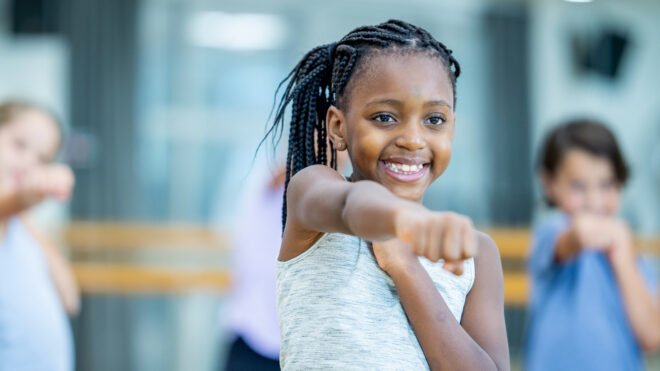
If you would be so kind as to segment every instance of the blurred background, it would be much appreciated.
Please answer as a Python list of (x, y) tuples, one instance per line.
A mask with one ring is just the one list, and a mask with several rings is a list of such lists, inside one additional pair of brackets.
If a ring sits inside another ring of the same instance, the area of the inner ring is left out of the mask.
[[(451, 48), (464, 69), (458, 81), (457, 126), (451, 166), (426, 195), (428, 207), (465, 213), (497, 240), (504, 260), (507, 322), (514, 367), (518, 367), (524, 331), (527, 284), (524, 268), (530, 226), (542, 204), (533, 166), (539, 142), (549, 128), (568, 118), (587, 116), (605, 120), (617, 134), (634, 174), (624, 193), (623, 212), (650, 255), (659, 254), (660, 216), (660, 104), (658, 62), (660, 58), (660, 3), (656, 0), (595, 0), (581, 3), (558, 0), (501, 1), (489, 0), (440, 1), (422, 0), (336, 0), (331, 2), (290, 0), (0, 0), (0, 100), (19, 97), (47, 106), (58, 114), (69, 137), (61, 158), (75, 169), (77, 184), (70, 205), (44, 204), (36, 211), (38, 218), (57, 239), (72, 261), (83, 294), (82, 313), (73, 320), (77, 370), (221, 370), (230, 337), (226, 331), (228, 295), (232, 274), (230, 259), (233, 235), (242, 203), (275, 165), (282, 148), (262, 150), (253, 166), (252, 159), (267, 122), (277, 84), (309, 48), (336, 40), (355, 27), (397, 18), (422, 26)], [(650, 367), (660, 367), (657, 359), (649, 358)]]

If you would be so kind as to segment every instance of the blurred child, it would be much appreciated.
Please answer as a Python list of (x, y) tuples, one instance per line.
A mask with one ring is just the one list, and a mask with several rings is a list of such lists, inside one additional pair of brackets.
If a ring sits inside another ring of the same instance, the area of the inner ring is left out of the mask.
[[(281, 226), (280, 219), (284, 186), (284, 168), (264, 179), (259, 178), (258, 185), (241, 204), (241, 213), (232, 243), (232, 279), (233, 285), (229, 302), (229, 329), (234, 337), (224, 367), (224, 371), (258, 370), (262, 371), (279, 370), (280, 335), (277, 318), (275, 292), (275, 262), (281, 242)], [(252, 227), (256, 222), (260, 227), (259, 233), (255, 233)]]
[[(232, 245), (232, 289), (229, 304), (229, 329), (234, 337), (224, 367), (224, 371), (259, 370), (280, 370), (279, 355), (281, 342), (277, 316), (276, 303), (275, 261), (280, 250), (282, 230), (281, 220), (282, 204), (286, 174), (283, 166), (272, 174), (268, 171), (265, 178), (262, 173), (252, 171), (256, 186), (247, 186), (246, 197), (241, 204), (239, 217)], [(347, 173), (349, 162), (345, 152), (338, 152), (337, 157), (337, 167), (341, 173)], [(254, 233), (253, 224), (260, 225), (259, 233)]]
[(559, 211), (537, 225), (534, 231), (532, 253), (529, 266), (533, 282), (526, 359), (526, 370), (639, 370), (643, 368), (643, 350), (652, 351), (660, 348), (660, 313), (653, 275), (635, 251), (630, 227), (617, 215), (620, 205), (620, 191), (628, 176), (628, 170), (614, 135), (600, 123), (588, 121), (574, 121), (556, 128), (547, 137), (540, 156), (541, 179), (546, 200)]
[(61, 138), (60, 128), (55, 120), (49, 114), (38, 108), (25, 103), (9, 102), (0, 105), (0, 350), (0, 370), (73, 370), (73, 348), (71, 331), (67, 315), (75, 315), (79, 309), (79, 294), (71, 269), (54, 244), (43, 235), (31, 221), (27, 214), (28, 209), (50, 196), (66, 201), (70, 196), (74, 181), (72, 171), (66, 166), (53, 163)]

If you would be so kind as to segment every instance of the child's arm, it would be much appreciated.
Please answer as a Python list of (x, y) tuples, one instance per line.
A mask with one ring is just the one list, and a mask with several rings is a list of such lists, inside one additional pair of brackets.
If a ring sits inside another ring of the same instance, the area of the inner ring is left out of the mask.
[(61, 200), (65, 200), (69, 198), (74, 181), (73, 173), (67, 166), (59, 164), (52, 164), (39, 167), (31, 171), (17, 186), (14, 190), (0, 194), (0, 220), (5, 220), (14, 215), (17, 215), (40, 202), (45, 198), (49, 196), (55, 197)]
[(647, 352), (653, 352), (660, 349), (660, 305), (659, 300), (651, 295), (637, 264), (637, 259), (632, 240), (632, 235), (626, 224), (620, 221), (614, 230), (614, 242), (608, 253), (609, 258), (624, 302), (624, 306), (631, 326), (641, 348)]
[(573, 218), (569, 228), (558, 238), (555, 253), (555, 260), (561, 262), (569, 260), (579, 253), (584, 248), (589, 248), (603, 250), (607, 248), (612, 242), (611, 233), (613, 226), (610, 218), (587, 214), (579, 214)]
[(12, 192), (7, 192), (0, 195), (0, 220), (8, 220), (11, 216), (16, 215), (30, 207), (30, 206), (26, 200), (19, 192), (14, 191)]
[(47, 261), (51, 278), (67, 313), (71, 316), (77, 315), (80, 308), (80, 297), (77, 284), (71, 268), (67, 261), (61, 254), (57, 246), (40, 231), (26, 214), (20, 217), (29, 231), (42, 248)]
[(373, 181), (346, 182), (339, 173), (326, 166), (318, 165), (304, 168), (291, 179), (287, 193), (287, 201), (288, 213), (279, 260), (284, 261), (294, 258), (304, 252), (324, 233), (336, 232), (354, 235), (370, 241), (381, 241), (397, 237), (410, 243), (416, 255), (426, 257), (433, 261), (445, 258), (449, 263), (447, 268), (458, 273), (462, 265), (453, 263), (473, 256), (476, 248), (471, 222), (468, 218), (452, 213), (431, 212), (419, 203), (402, 199), (396, 196), (383, 186)]
[(475, 259), (475, 280), (472, 288), (466, 299), (461, 324), (457, 322), (424, 268), (411, 253), (409, 245), (399, 240), (393, 240), (382, 243), (374, 243), (374, 252), (381, 267), (392, 277), (407, 315), (423, 350), (431, 370), (457, 369), (466, 370), (508, 370), (510, 366), (504, 317), (503, 280), (499, 255), (494, 242), (484, 234), (479, 234), (479, 251)]

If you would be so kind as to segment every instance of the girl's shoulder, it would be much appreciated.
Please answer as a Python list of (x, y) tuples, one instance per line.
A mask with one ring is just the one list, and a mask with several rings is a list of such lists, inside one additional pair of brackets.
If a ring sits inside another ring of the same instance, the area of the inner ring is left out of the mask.
[[(502, 266), (499, 251), (495, 242), (488, 234), (476, 230), (478, 250), (473, 260), (474, 262), (474, 276), (472, 285), (466, 301), (466, 306), (471, 302), (473, 311), (475, 302), (477, 308), (484, 308), (484, 303), (492, 309), (497, 308), (503, 303), (504, 285)], [(482, 309), (477, 309), (478, 313)]]
[[(475, 230), (477, 237), (478, 250), (474, 260), (475, 281), (477, 281), (480, 276), (487, 277), (486, 281), (490, 281), (489, 285), (503, 284), (503, 276), (501, 259), (498, 247), (493, 239), (487, 234), (483, 232)], [(483, 279), (478, 281), (484, 282)]]
[(478, 252), (475, 258), (475, 262), (483, 260), (490, 262), (494, 264), (499, 264), (501, 258), (499, 252), (498, 248), (495, 242), (492, 237), (485, 233), (481, 231), (475, 230), (477, 237)]

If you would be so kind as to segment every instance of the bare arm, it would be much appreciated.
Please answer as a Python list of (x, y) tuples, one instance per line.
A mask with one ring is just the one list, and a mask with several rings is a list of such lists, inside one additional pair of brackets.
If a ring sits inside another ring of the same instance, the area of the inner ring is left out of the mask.
[(73, 173), (67, 166), (59, 164), (51, 164), (38, 167), (30, 171), (23, 182), (17, 185), (15, 189), (0, 194), (0, 220), (5, 220), (14, 215), (20, 214), (50, 196), (55, 197), (61, 200), (67, 200), (70, 196), (74, 181)]
[(479, 232), (479, 252), (475, 258), (475, 281), (471, 290), (467, 297), (461, 323), (463, 327), (494, 361), (498, 370), (510, 370), (508, 345), (504, 314), (504, 298), (502, 265), (497, 247), (491, 237)]
[[(424, 207), (416, 203), (398, 198), (383, 186), (373, 181), (361, 181), (353, 183), (345, 181), (341, 175), (327, 166), (315, 165), (306, 168), (297, 173), (291, 180), (287, 192), (287, 203), (288, 213), (283, 246), (279, 260), (286, 261), (300, 254), (309, 248), (319, 234), (335, 232), (355, 235), (368, 240), (378, 241), (395, 237), (397, 212), (403, 209), (427, 211)], [(304, 241), (296, 244), (295, 241)]]
[(640, 273), (634, 263), (617, 266), (614, 270), (616, 277), (623, 299), (625, 309), (629, 320), (639, 344), (644, 351), (649, 352), (657, 351), (660, 347), (660, 313), (658, 301), (651, 296)]
[(461, 325), (457, 322), (425, 270), (416, 258), (406, 259), (404, 263), (386, 264), (387, 271), (395, 282), (402, 304), (423, 350), (431, 370), (449, 369), (454, 370), (506, 370), (510, 369), (503, 309), (503, 284), (500, 260), (495, 244), (487, 236), (479, 236), (479, 251), (475, 260), (476, 275), (474, 284), (466, 300)]
[(578, 254), (581, 249), (579, 242), (573, 229), (571, 228), (565, 232), (559, 237), (557, 241), (557, 245), (555, 251), (555, 260), (559, 262), (567, 261), (573, 257)]
[(8, 220), (11, 216), (19, 214), (24, 211), (31, 207), (35, 202), (30, 202), (30, 199), (26, 198), (20, 191), (15, 191), (9, 192), (0, 195), (0, 220)]
[(648, 289), (636, 262), (637, 257), (634, 248), (630, 231), (624, 223), (618, 223), (615, 234), (615, 241), (608, 254), (623, 300), (624, 307), (630, 324), (641, 348), (647, 352), (653, 352), (660, 349), (660, 307), (658, 299), (653, 297)]
[(51, 278), (67, 313), (71, 316), (77, 315), (80, 308), (80, 296), (77, 284), (71, 268), (67, 261), (61, 254), (57, 246), (53, 243), (44, 235), (41, 232), (28, 217), (24, 215), (20, 218), (24, 223), (29, 231), (42, 248), (47, 261)]

